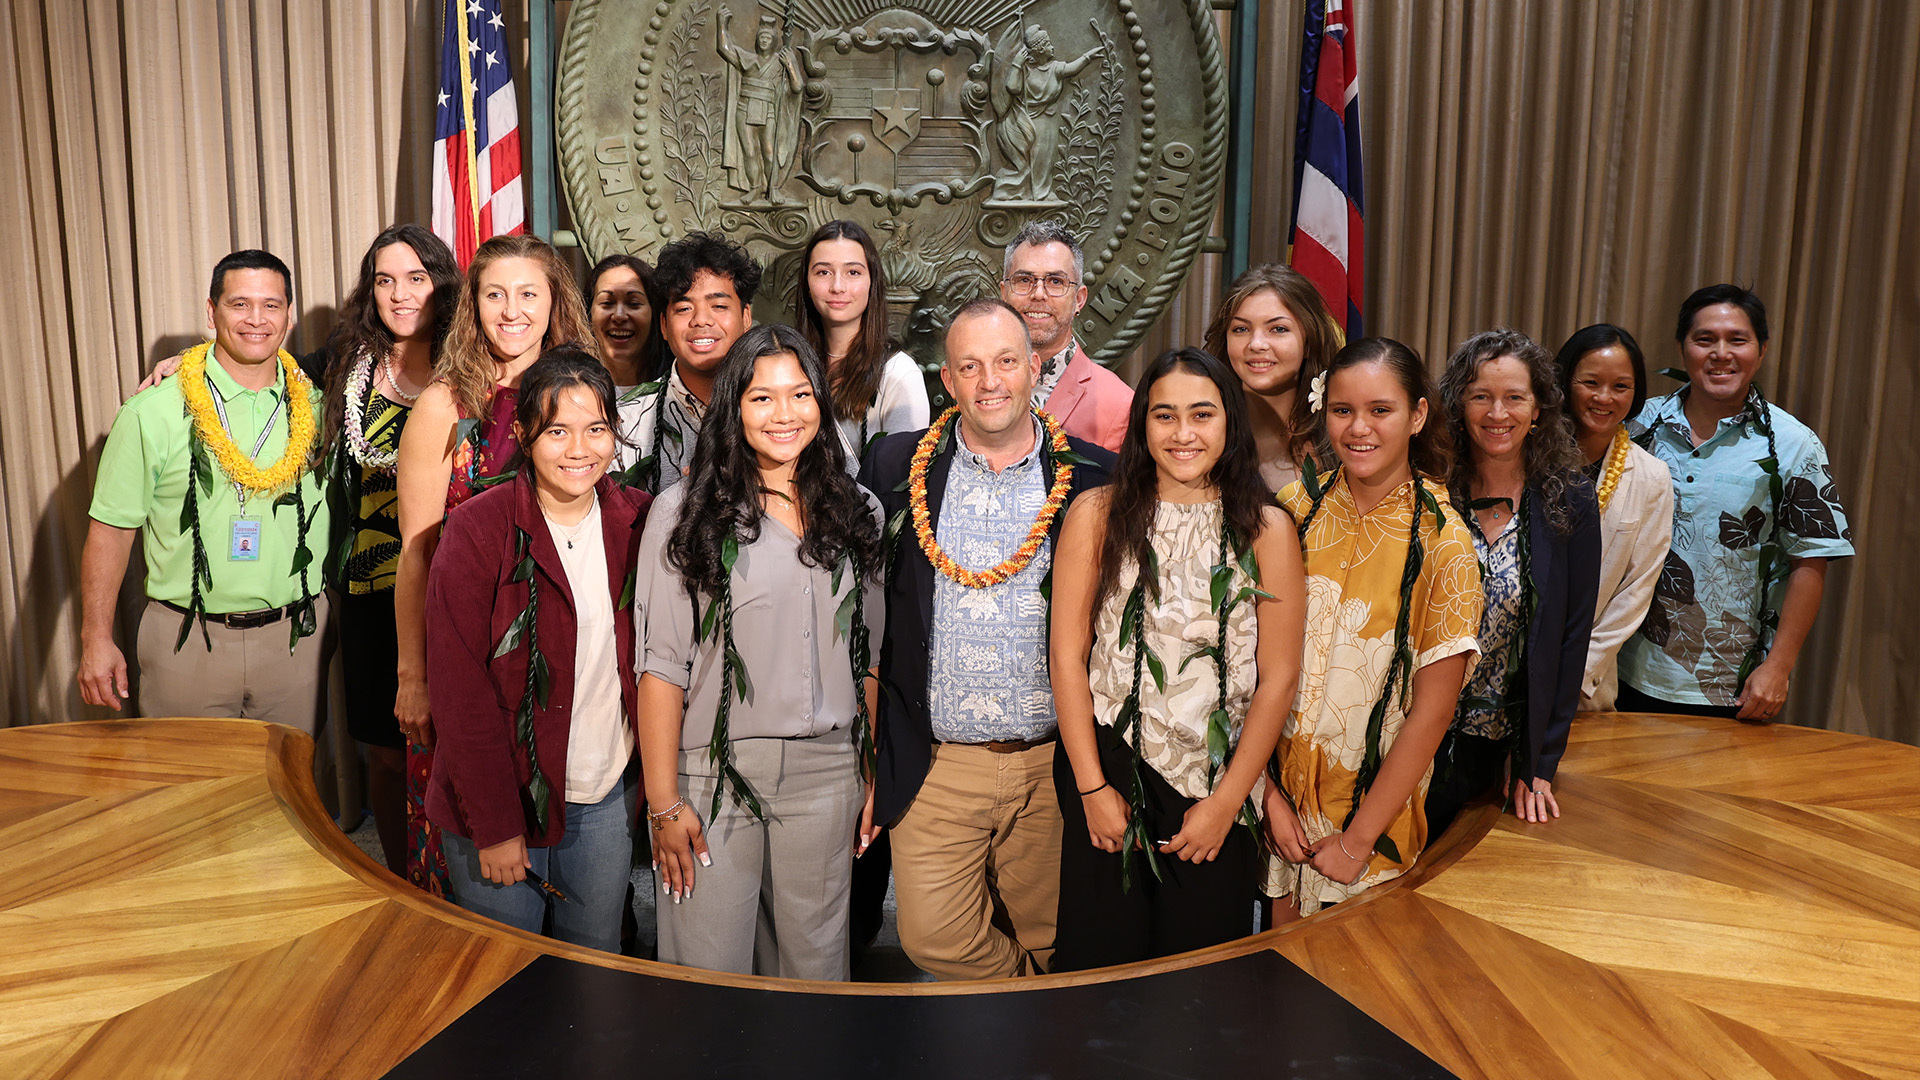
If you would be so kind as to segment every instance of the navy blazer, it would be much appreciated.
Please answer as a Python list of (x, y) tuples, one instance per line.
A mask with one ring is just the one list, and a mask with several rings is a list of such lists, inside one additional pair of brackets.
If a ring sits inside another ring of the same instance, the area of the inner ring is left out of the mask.
[[(1579, 702), (1598, 591), (1601, 556), (1599, 512), (1593, 485), (1582, 474), (1569, 482), (1565, 492), (1573, 513), (1573, 529), (1562, 536), (1539, 511), (1530, 515), (1530, 567), (1537, 603), (1528, 636), (1526, 656), (1528, 707), (1526, 771), (1516, 779), (1554, 779)], [(1537, 506), (1545, 500), (1538, 488), (1530, 488), (1531, 501)]]
[[(874, 821), (890, 825), (911, 803), (929, 771), (933, 741), (928, 693), (931, 630), (933, 619), (934, 569), (919, 544), (909, 516), (886, 558), (892, 566), (886, 590), (886, 624), (879, 666), (882, 691), (878, 719), (878, 758)], [(926, 430), (891, 434), (875, 443), (864, 459), (859, 481), (882, 502), (887, 522), (909, 507), (906, 483), (913, 455)], [(1070, 449), (1097, 464), (1076, 466), (1069, 489), (1067, 507), (1085, 491), (1107, 483), (1116, 455), (1094, 444), (1069, 437)], [(959, 434), (957, 430), (947, 448), (931, 460), (927, 474), (928, 508), (936, 525)], [(1064, 507), (1051, 524), (1050, 537), (1056, 548), (1066, 512)]]

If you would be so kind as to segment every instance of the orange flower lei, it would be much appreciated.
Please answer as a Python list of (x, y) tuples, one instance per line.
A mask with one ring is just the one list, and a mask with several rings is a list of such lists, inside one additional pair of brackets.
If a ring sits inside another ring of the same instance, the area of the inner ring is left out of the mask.
[(967, 588), (983, 588), (1003, 583), (1025, 568), (1045, 541), (1052, 524), (1066, 500), (1074, 469), (1072, 462), (1060, 458), (1070, 453), (1066, 434), (1057, 421), (1045, 411), (1034, 410), (1044, 426), (1048, 448), (1056, 463), (1052, 487), (1026, 539), (1008, 559), (993, 567), (975, 572), (959, 565), (940, 548), (935, 537), (929, 509), (926, 476), (936, 450), (958, 413), (958, 407), (951, 407), (925, 432), (910, 463), (909, 482), (910, 508), (920, 547), (936, 570)]

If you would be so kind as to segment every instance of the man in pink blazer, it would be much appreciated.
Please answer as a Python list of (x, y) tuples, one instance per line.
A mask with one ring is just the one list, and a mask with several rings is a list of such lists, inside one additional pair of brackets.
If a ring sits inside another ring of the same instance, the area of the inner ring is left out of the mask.
[(1072, 323), (1087, 301), (1088, 287), (1084, 279), (1084, 256), (1075, 238), (1057, 222), (1029, 222), (1006, 248), (1000, 295), (1023, 315), (1042, 368), (1033, 392), (1033, 407), (1045, 410), (1059, 420), (1067, 434), (1117, 452), (1126, 432), (1133, 391), (1120, 377), (1093, 361), (1073, 338)]

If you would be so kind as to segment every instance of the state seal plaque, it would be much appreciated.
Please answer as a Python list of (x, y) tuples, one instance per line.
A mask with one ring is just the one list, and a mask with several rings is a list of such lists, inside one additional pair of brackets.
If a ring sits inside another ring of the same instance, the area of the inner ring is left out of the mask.
[(895, 328), (922, 362), (937, 361), (940, 333), (961, 303), (998, 291), (1003, 247), (1029, 219), (1059, 220), (1082, 241), (1090, 293), (1075, 330), (1088, 353), (1104, 363), (1123, 357), (1179, 288), (1213, 217), (1227, 136), (1225, 70), (1209, 0), (778, 0), (577, 0), (569, 15), (559, 68), (557, 132), (565, 191), (581, 241), (592, 258), (618, 251), (649, 257), (664, 243), (695, 229), (717, 230), (744, 244), (771, 271), (755, 310), (760, 322), (781, 319), (798, 275), (798, 248), (818, 225), (838, 217), (860, 221), (879, 242)]

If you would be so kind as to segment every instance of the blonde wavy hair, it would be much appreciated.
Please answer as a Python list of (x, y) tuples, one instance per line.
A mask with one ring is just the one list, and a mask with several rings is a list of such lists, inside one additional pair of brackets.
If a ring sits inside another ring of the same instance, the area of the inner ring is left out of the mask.
[(435, 374), (446, 383), (463, 417), (486, 417), (498, 374), (496, 361), (479, 319), (478, 288), (482, 273), (491, 265), (507, 258), (527, 258), (539, 263), (545, 274), (552, 297), (546, 330), (537, 354), (564, 344), (575, 344), (597, 358), (597, 345), (581, 294), (570, 269), (551, 245), (534, 236), (497, 236), (482, 243), (469, 264)]

